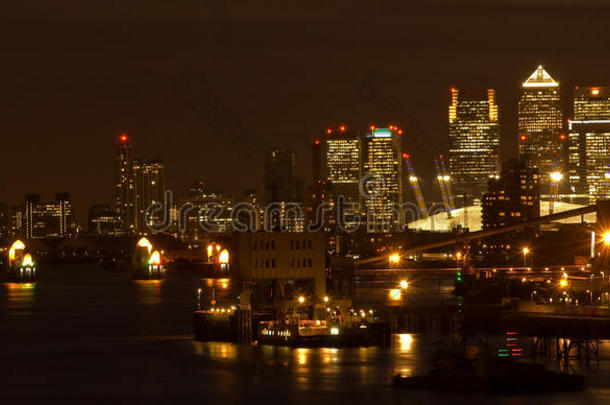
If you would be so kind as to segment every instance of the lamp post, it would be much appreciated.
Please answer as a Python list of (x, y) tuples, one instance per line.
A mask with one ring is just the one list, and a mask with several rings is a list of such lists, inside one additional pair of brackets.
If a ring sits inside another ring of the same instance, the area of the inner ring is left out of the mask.
[(524, 247), (522, 250), (524, 263), (524, 267), (527, 267), (527, 256), (530, 252), (529, 248), (528, 247)]

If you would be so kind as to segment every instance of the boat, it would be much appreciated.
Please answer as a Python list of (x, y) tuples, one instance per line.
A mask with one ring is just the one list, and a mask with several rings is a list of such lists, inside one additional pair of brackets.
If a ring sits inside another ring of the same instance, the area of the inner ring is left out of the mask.
[(396, 375), (393, 380), (393, 386), (397, 388), (417, 390), (425, 390), (455, 393), (468, 393), (527, 394), (551, 392), (581, 390), (584, 385), (584, 378), (579, 375), (551, 371), (546, 369), (543, 365), (518, 361), (511, 358), (499, 358), (488, 355), (484, 355), (471, 360), (460, 356), (445, 356), (450, 359), (445, 365), (434, 368), (426, 375), (412, 376)]

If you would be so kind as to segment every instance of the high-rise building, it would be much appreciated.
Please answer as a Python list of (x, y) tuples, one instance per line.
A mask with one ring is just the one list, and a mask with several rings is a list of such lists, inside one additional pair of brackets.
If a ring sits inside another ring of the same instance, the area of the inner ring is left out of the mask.
[(574, 91), (574, 120), (582, 121), (610, 120), (610, 87), (576, 87)]
[(495, 100), (495, 90), (487, 89), (487, 99), (464, 99), (459, 97), (459, 89), (451, 88), (451, 104), (449, 108), (449, 168), (453, 183), (453, 190), (458, 204), (469, 205), (479, 200), (481, 195), (486, 191), (488, 179), (497, 174), (499, 149), (499, 128), (498, 107)]
[(363, 157), (362, 138), (357, 134), (348, 130), (344, 125), (335, 130), (327, 129), (327, 136), (323, 138), (322, 152), (323, 168), (323, 181), (332, 199), (333, 208), (331, 218), (332, 222), (348, 229), (358, 226), (360, 217), (363, 211), (362, 198), (360, 191), (360, 182), (363, 176)]
[[(513, 159), (503, 164), (501, 174), (489, 180), (488, 191), (482, 198), (482, 229), (486, 230), (526, 221), (539, 217), (540, 213), (540, 203), (539, 176), (536, 168), (528, 168), (525, 162)], [(531, 231), (515, 231), (486, 238), (485, 243), (488, 258), (499, 258), (506, 261), (518, 255), (523, 245), (528, 245), (528, 238), (531, 239)]]
[(88, 215), (88, 229), (89, 233), (104, 236), (118, 236), (122, 234), (124, 229), (121, 216), (113, 209), (109, 206), (104, 204), (99, 205), (94, 205), (90, 207)]
[(364, 164), (365, 176), (364, 185), (366, 213), (366, 224), (367, 232), (374, 233), (388, 233), (398, 231), (402, 223), (403, 187), (403, 169), (401, 139), (398, 132), (388, 128), (372, 128), (371, 132), (366, 135), (365, 144), (365, 159)]
[(119, 136), (116, 146), (115, 159), (115, 205), (117, 213), (121, 216), (124, 227), (124, 231), (130, 233), (136, 231), (136, 195), (134, 169), (134, 155), (132, 146), (128, 136), (125, 133)]
[(564, 171), (562, 160), (562, 144), (566, 137), (563, 133), (563, 118), (559, 87), (558, 83), (546, 72), (542, 66), (538, 66), (534, 73), (522, 84), (522, 93), (519, 101), (518, 108), (519, 150), (520, 159), (525, 161), (528, 167), (539, 169), (541, 188), (543, 192), (550, 189), (550, 173)]
[(278, 231), (301, 232), (304, 230), (305, 222), (305, 216), (303, 206), (303, 201), (304, 183), (302, 179), (295, 177), (294, 171), (295, 167), (295, 153), (291, 151), (280, 149), (272, 149), (265, 152), (265, 201), (266, 205), (265, 210), (265, 227), (270, 230)]
[(593, 203), (600, 198), (608, 198), (610, 192), (610, 87), (576, 87), (574, 91), (574, 119), (569, 121), (568, 146), (568, 173), (570, 189), (569, 197), (576, 202)]
[(598, 199), (610, 198), (610, 120), (571, 120), (569, 124), (569, 134), (568, 157), (569, 167), (568, 172), (570, 188), (570, 196), (575, 202), (594, 203)]
[(75, 235), (77, 231), (76, 225), (73, 221), (74, 218), (73, 207), (68, 193), (57, 193), (54, 201), (46, 203), (41, 203), (39, 194), (27, 194), (25, 200), (23, 218), (26, 239), (39, 238), (61, 238)]
[(164, 164), (158, 159), (143, 163), (138, 161), (134, 161), (133, 170), (135, 177), (136, 230), (142, 233), (149, 233), (151, 224), (159, 224), (169, 220), (169, 208), (165, 206), (165, 196), (166, 188)]
[(3, 238), (10, 235), (10, 213), (8, 204), (5, 202), (0, 202), (0, 238)]

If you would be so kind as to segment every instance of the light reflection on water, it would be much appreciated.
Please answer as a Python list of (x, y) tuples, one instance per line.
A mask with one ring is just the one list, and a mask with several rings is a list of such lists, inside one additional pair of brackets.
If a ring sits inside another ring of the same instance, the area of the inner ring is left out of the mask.
[(33, 315), (33, 303), (34, 305), (36, 290), (35, 292), (36, 283), (5, 283), (4, 287), (6, 290), (7, 308), (11, 309), (13, 314), (26, 315)]
[(157, 305), (161, 303), (161, 295), (163, 280), (133, 280), (135, 285), (138, 296), (141, 302), (147, 305)]

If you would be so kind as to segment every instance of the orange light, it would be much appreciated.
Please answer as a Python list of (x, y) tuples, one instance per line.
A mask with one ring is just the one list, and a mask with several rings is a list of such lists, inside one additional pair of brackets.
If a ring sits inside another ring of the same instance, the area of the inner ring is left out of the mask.
[(409, 159), (410, 157), (411, 156), (407, 153), (403, 153), (402, 156), (404, 159)]
[(120, 136), (120, 140), (123, 142), (126, 142), (128, 139), (127, 135), (123, 134)]
[(220, 254), (218, 260), (219, 264), (228, 264), (229, 262), (229, 253), (227, 249), (223, 249)]
[(521, 141), (525, 141), (527, 139), (526, 135), (521, 135), (520, 138)]
[(315, 140), (315, 144), (318, 145), (320, 144), (320, 141), (319, 140)]
[(595, 96), (599, 95), (600, 92), (599, 89), (592, 89), (591, 94)]
[(326, 132), (328, 133), (326, 134), (331, 134), (332, 133), (332, 129), (328, 128)]
[(398, 130), (398, 134), (401, 135), (403, 134), (403, 130)]
[(341, 132), (345, 131), (346, 127), (342, 125), (343, 126), (339, 126), (341, 127), (339, 128)]
[(375, 128), (374, 124), (373, 126), (372, 124), (370, 127), (371, 130), (374, 130)]

